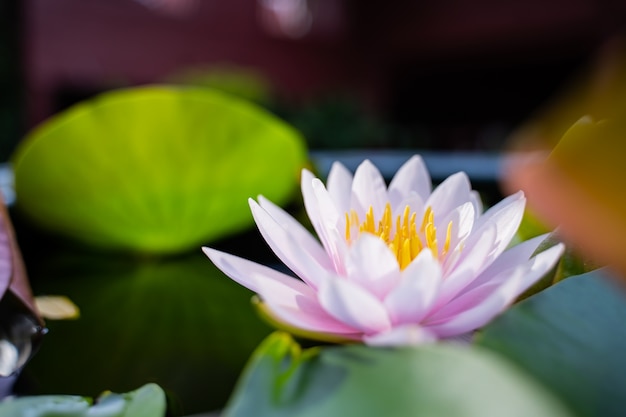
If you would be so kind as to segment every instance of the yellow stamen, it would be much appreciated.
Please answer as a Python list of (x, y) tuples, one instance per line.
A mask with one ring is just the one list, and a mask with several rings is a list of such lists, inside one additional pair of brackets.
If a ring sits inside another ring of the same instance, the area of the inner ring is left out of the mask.
[(421, 242), (414, 228), (411, 233), (411, 235), (409, 239), (410, 244), (410, 248), (411, 258), (414, 259), (421, 251), (423, 247)]
[(407, 238), (409, 234), (409, 229), (408, 231), (409, 225), (409, 221), (410, 209), (408, 205), (405, 208), (403, 215), (402, 232), (405, 239)]
[(436, 229), (433, 223), (429, 222), (426, 226), (425, 231), (426, 246), (432, 251), (434, 257), (438, 259), (438, 244), (436, 236)]
[(366, 219), (363, 225), (363, 231), (371, 233), (374, 233), (374, 223), (375, 225), (374, 217), (373, 208), (374, 207), (370, 206), (368, 211), (366, 214)]
[(410, 250), (410, 244), (409, 240), (404, 240), (401, 253), (399, 254), (398, 259), (399, 265), (401, 270), (402, 270), (408, 266), (412, 260)]
[(401, 215), (397, 216), (394, 223), (391, 205), (387, 203), (379, 222), (375, 222), (373, 207), (369, 207), (365, 217), (365, 221), (361, 222), (356, 212), (353, 210), (345, 215), (346, 224), (345, 229), (346, 242), (350, 243), (355, 237), (352, 232), (354, 226), (359, 233), (367, 232), (377, 236), (386, 243), (391, 251), (396, 257), (401, 270), (405, 269), (419, 254), (422, 250), (427, 248), (432, 251), (434, 258), (445, 257), (450, 248), (452, 222), (448, 223), (445, 241), (440, 255), (437, 237), (437, 230), (434, 223), (434, 213), (429, 206), (424, 213), (419, 232), (417, 228), (417, 213), (411, 211), (409, 206), (405, 207)]
[(452, 222), (451, 220), (448, 224), (446, 234), (446, 239), (444, 243), (444, 247), (442, 252), (442, 256), (444, 256), (448, 253), (450, 246), (451, 236), (452, 226)]
[(387, 203), (384, 210), (382, 219), (379, 224), (379, 228), (377, 233), (381, 239), (388, 242), (393, 223), (392, 220), (392, 212), (391, 207), (389, 203)]
[(420, 233), (424, 233), (426, 226), (429, 221), (431, 217), (432, 211), (431, 207), (429, 205), (426, 210), (424, 215), (422, 223), (420, 229)]

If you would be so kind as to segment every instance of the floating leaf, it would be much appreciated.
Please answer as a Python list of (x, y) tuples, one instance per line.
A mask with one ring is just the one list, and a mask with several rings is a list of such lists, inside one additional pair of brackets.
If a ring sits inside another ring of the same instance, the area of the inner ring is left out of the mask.
[(306, 156), (303, 141), (298, 133), (275, 117), (251, 104), (207, 89), (193, 88), (145, 87), (112, 92), (75, 106), (51, 119), (28, 135), (13, 157), (17, 207), (30, 218), (43, 227), (100, 247), (151, 253), (169, 253), (187, 250), (253, 224), (246, 199), (262, 194), (279, 204), (285, 203), (297, 185), (298, 177)]
[(606, 271), (598, 270), (580, 276), (572, 277), (516, 305), (485, 328), (479, 339), (479, 344), (494, 350), (514, 361), (556, 393), (580, 416), (595, 416), (612, 417), (622, 416), (624, 412), (623, 400), (626, 383), (626, 329), (623, 324), (626, 317), (626, 298), (622, 288), (606, 279)]
[(290, 417), (326, 416), (393, 417), (426, 416), (485, 417), (570, 416), (559, 403), (518, 369), (485, 350), (463, 346), (437, 345), (400, 349), (383, 349), (356, 345), (337, 347), (315, 348), (303, 351), (286, 333), (274, 333), (255, 352), (223, 417), (255, 416)]
[(156, 384), (147, 384), (135, 391), (124, 394), (104, 393), (93, 406), (91, 399), (75, 396), (66, 395), (50, 396), (33, 396), (7, 400), (0, 403), (0, 416), (23, 417), (88, 417), (92, 416), (105, 417), (165, 417), (166, 405), (165, 394)]

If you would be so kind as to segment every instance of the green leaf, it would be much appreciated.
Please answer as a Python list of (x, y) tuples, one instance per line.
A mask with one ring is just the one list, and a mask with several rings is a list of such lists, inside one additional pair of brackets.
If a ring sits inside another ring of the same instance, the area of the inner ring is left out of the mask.
[(626, 299), (623, 288), (608, 280), (606, 271), (598, 270), (587, 274), (570, 278), (516, 305), (484, 329), (478, 340), (479, 344), (494, 350), (512, 360), (534, 376), (562, 398), (579, 416), (622, 416), (624, 411), (623, 401), (626, 384), (626, 329), (623, 324), (626, 317)]
[(161, 86), (114, 91), (77, 105), (51, 119), (29, 134), (19, 147), (12, 159), (14, 165), (17, 207), (36, 223), (48, 229), (99, 247), (148, 253), (172, 253), (186, 250), (252, 225), (247, 199), (262, 194), (279, 205), (287, 202), (296, 188), (301, 168), (305, 165), (306, 153), (303, 140), (295, 130), (267, 112), (249, 103), (208, 89), (165, 87)]
[(401, 417), (418, 416), (440, 417), (569, 416), (560, 404), (518, 369), (485, 350), (468, 346), (438, 345), (399, 349), (385, 349), (355, 345), (335, 347), (314, 348), (303, 351), (287, 334), (278, 332), (270, 336), (254, 354), (225, 412), (224, 417), (262, 416), (296, 416), (300, 417), (317, 416)]
[[(95, 415), (107, 416), (106, 411), (115, 409), (122, 410), (117, 414), (111, 414), (111, 417), (161, 417), (165, 415), (166, 405), (166, 400), (165, 395), (161, 388), (155, 384), (148, 384), (131, 393), (119, 394), (108, 392), (101, 396), (91, 412)], [(101, 414), (97, 414), (96, 410)]]
[(84, 417), (90, 406), (90, 400), (81, 397), (65, 395), (60, 396), (40, 396), (24, 397), (6, 400), (0, 403), (0, 416), (23, 417)]
[(570, 277), (580, 275), (591, 271), (598, 268), (599, 266), (576, 251), (569, 247), (566, 247), (566, 249), (558, 264), (554, 278), (554, 283), (556, 283)]
[(164, 392), (155, 384), (147, 384), (135, 391), (124, 394), (105, 393), (100, 397), (95, 405), (91, 405), (92, 401), (84, 397), (63, 395), (55, 396), (32, 396), (6, 400), (0, 403), (0, 416), (23, 417), (87, 417), (91, 416), (106, 417), (164, 417), (166, 409), (166, 401)]
[(552, 230), (544, 224), (530, 209), (526, 208), (519, 227), (516, 233), (516, 239), (521, 242), (543, 234), (547, 233)]
[(123, 260), (118, 258), (100, 259), (83, 254), (78, 258), (56, 258), (42, 265), (46, 280), (37, 279), (40, 273), (34, 274), (33, 288), (39, 293), (61, 293), (70, 297), (81, 309), (80, 319), (70, 321), (51, 321), (47, 323), (49, 330), (42, 347), (24, 370), (24, 378), (35, 380), (38, 394), (53, 394), (61, 392), (88, 395), (108, 389), (118, 392), (125, 392), (148, 381), (158, 383), (185, 413), (191, 414), (223, 407), (231, 392), (250, 354), (271, 330), (256, 315), (250, 301), (252, 293), (224, 276), (199, 250), (195, 255), (166, 260)]

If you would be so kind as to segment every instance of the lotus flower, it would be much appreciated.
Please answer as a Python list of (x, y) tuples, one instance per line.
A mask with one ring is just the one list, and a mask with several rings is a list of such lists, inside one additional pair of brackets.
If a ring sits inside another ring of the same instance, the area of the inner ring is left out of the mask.
[(301, 184), (305, 207), (319, 241), (291, 216), (263, 197), (249, 201), (254, 219), (262, 235), (274, 252), (299, 279), (247, 260), (209, 248), (202, 248), (216, 266), (232, 279), (258, 294), (261, 300), (261, 310), (276, 324), (297, 334), (324, 340), (360, 341), (372, 345), (407, 345), (431, 342), (440, 339), (464, 337), (487, 323), (553, 267), (564, 248), (560, 244), (531, 257), (546, 235), (534, 238), (505, 251), (520, 224), (526, 201), (522, 192), (509, 196), (483, 213), (478, 194), (472, 190), (468, 177), (462, 172), (452, 175), (431, 192), (431, 179), (421, 157), (415, 155), (401, 167), (387, 187), (381, 174), (371, 162), (365, 160), (353, 175), (339, 163), (333, 163), (326, 186), (309, 171), (303, 170)]

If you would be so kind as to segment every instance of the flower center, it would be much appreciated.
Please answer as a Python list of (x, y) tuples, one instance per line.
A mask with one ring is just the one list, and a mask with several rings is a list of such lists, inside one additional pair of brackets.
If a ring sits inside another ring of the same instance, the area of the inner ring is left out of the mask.
[(444, 257), (447, 253), (450, 246), (452, 222), (448, 223), (445, 242), (440, 254), (437, 238), (437, 230), (434, 224), (434, 213), (430, 207), (426, 208), (419, 230), (416, 223), (417, 213), (411, 211), (410, 206), (406, 206), (402, 215), (398, 215), (394, 220), (391, 205), (387, 203), (381, 219), (377, 223), (374, 217), (373, 206), (369, 206), (364, 222), (360, 220), (357, 213), (353, 210), (345, 214), (346, 221), (345, 236), (348, 243), (352, 242), (352, 235), (357, 236), (362, 233), (370, 233), (375, 235), (385, 242), (396, 257), (401, 270), (407, 267), (423, 249), (427, 248), (431, 250), (435, 258)]

